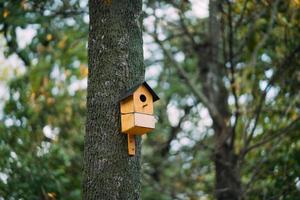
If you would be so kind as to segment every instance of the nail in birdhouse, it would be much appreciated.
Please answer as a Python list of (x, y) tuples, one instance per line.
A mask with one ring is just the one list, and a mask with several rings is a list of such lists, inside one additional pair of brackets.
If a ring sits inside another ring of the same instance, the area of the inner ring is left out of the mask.
[(155, 128), (155, 121), (156, 123), (155, 117), (153, 113), (153, 103), (160, 99), (157, 95), (147, 83), (143, 81), (143, 83), (137, 85), (133, 87), (127, 91), (123, 94), (120, 100), (121, 118), (121, 132), (128, 135), (128, 151), (129, 155), (135, 155), (135, 140), (134, 135), (142, 135), (149, 132)]

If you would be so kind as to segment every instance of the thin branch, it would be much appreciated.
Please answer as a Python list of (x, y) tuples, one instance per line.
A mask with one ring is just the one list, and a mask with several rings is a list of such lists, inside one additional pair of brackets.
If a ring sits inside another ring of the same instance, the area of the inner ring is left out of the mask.
[(252, 128), (248, 137), (246, 136), (248, 127), (249, 127), (251, 122), (250, 121), (246, 127), (244, 134), (244, 140), (245, 146), (244, 148), (246, 149), (250, 143), (254, 135), (262, 109), (265, 101), (266, 96), (269, 90), (274, 83), (277, 79), (282, 77), (282, 74), (286, 68), (290, 66), (289, 62), (290, 63), (300, 51), (300, 46), (298, 46), (287, 56), (281, 64), (278, 69), (279, 69), (271, 78), (268, 84), (264, 90), (261, 97), (257, 108), (256, 109), (254, 119), (254, 124)]
[(234, 144), (236, 131), (236, 127), (238, 122), (239, 114), (239, 106), (237, 93), (235, 83), (235, 69), (234, 67), (235, 63), (233, 62), (234, 52), (233, 54), (234, 39), (233, 41), (234, 35), (233, 31), (232, 12), (232, 6), (231, 2), (227, 1), (228, 7), (228, 23), (229, 27), (228, 40), (229, 53), (230, 73), (230, 80), (232, 93), (234, 97), (235, 105), (236, 110), (234, 116), (235, 114), (235, 121), (232, 128), (231, 133), (232, 138), (231, 136), (230, 146), (232, 147)]
[(196, 50), (197, 50), (199, 46), (196, 41), (195, 41), (193, 36), (188, 29), (188, 28), (185, 23), (184, 20), (184, 15), (180, 9), (179, 15), (180, 19), (180, 23), (182, 28), (184, 32), (188, 37), (192, 43), (193, 44), (193, 48)]
[(221, 125), (222, 123), (223, 125), (224, 121), (222, 117), (216, 108), (211, 104), (210, 103), (206, 96), (201, 91), (201, 89), (196, 88), (195, 85), (188, 76), (188, 75), (184, 69), (174, 60), (173, 56), (164, 46), (162, 42), (158, 39), (157, 35), (153, 35), (154, 39), (160, 46), (163, 51), (163, 52), (167, 58), (173, 65), (176, 69), (179, 74), (184, 80), (189, 88), (190, 88), (192, 92), (200, 102), (202, 102), (204, 106), (208, 108), (212, 117), (216, 118)]
[(164, 61), (161, 59), (152, 60), (150, 59), (146, 59), (145, 61), (145, 65), (146, 67), (157, 64), (161, 63)]
[[(264, 9), (257, 14), (257, 12), (253, 12), (253, 17), (251, 14), (250, 20), (248, 22), (248, 30), (245, 36), (239, 41), (239, 46), (235, 49), (237, 49), (234, 56), (235, 60), (239, 60), (240, 58), (243, 54), (243, 49), (247, 46), (246, 44), (247, 40), (252, 37), (253, 33), (253, 32), (255, 29), (255, 22), (260, 18), (266, 13), (267, 9)], [(236, 32), (239, 29), (235, 29)], [(252, 22), (254, 23), (249, 23)]]
[(247, 136), (247, 130), (251, 123), (251, 121), (247, 124), (244, 135), (244, 141), (245, 147), (247, 147), (252, 139), (258, 123), (258, 121), (260, 117), (261, 111), (263, 107), (266, 96), (266, 95), (271, 87), (270, 81), (269, 83), (265, 89), (264, 90), (262, 94), (257, 108), (256, 109), (254, 119), (254, 124), (252, 128), (248, 137)]
[(251, 62), (251, 66), (255, 66), (256, 64), (257, 56), (258, 52), (265, 44), (270, 34), (272, 29), (273, 29), (273, 25), (275, 21), (277, 12), (278, 4), (280, 0), (276, 0), (273, 5), (273, 6), (271, 14), (271, 18), (269, 22), (267, 30), (260, 41), (256, 46), (252, 54)]
[[(213, 161), (215, 161), (214, 154), (215, 156), (215, 148), (213, 148), (204, 143), (205, 139), (206, 139), (208, 135), (207, 133), (203, 139), (200, 140), (202, 141), (197, 142), (195, 146), (194, 145), (194, 149), (200, 150), (204, 149), (205, 150), (209, 150), (211, 154), (210, 159)], [(196, 154), (199, 151), (195, 151)]]
[(239, 27), (242, 21), (243, 21), (244, 15), (246, 11), (247, 5), (249, 1), (250, 0), (245, 0), (243, 4), (243, 8), (240, 16), (235, 25), (235, 27)]
[(300, 120), (300, 117), (299, 117), (296, 119), (287, 126), (283, 128), (276, 131), (269, 131), (271, 132), (267, 134), (268, 136), (263, 139), (255, 144), (254, 144), (246, 149), (244, 149), (243, 154), (244, 155), (251, 151), (252, 150), (264, 144), (268, 143), (273, 140), (287, 133), (292, 130), (293, 130)]
[[(257, 178), (257, 177), (261, 171), (261, 168), (264, 163), (265, 161), (266, 163), (266, 156), (264, 156), (261, 158), (256, 162), (255, 163), (254, 170), (252, 166), (251, 168), (252, 176), (249, 181), (244, 188), (245, 188), (244, 194), (245, 192), (246, 196), (248, 192), (249, 193), (251, 186), (255, 181)], [(271, 155), (274, 150), (275, 150), (276, 144), (272, 146), (270, 150), (267, 151), (267, 154)]]
[(208, 108), (209, 111), (213, 118), (217, 119), (218, 123), (223, 124), (224, 124), (224, 121), (221, 114), (219, 112), (216, 107), (209, 103), (209, 101), (205, 94), (201, 92), (201, 88), (199, 89), (194, 86), (197, 85), (193, 83), (186, 72), (174, 59), (172, 54), (165, 48), (163, 43), (158, 37), (157, 32), (157, 28), (158, 24), (156, 15), (154, 12), (155, 19), (156, 19), (154, 23), (154, 32), (155, 33), (151, 34), (154, 39), (155, 42), (160, 45), (161, 48), (164, 54), (167, 58), (174, 66), (179, 74), (184, 80), (189, 88), (190, 88), (192, 92), (196, 97), (204, 106)]
[(168, 36), (163, 40), (162, 41), (162, 42), (169, 41), (173, 39), (177, 39), (176, 38), (184, 36), (186, 33), (184, 32), (180, 32), (182, 33), (173, 34), (169, 36)]

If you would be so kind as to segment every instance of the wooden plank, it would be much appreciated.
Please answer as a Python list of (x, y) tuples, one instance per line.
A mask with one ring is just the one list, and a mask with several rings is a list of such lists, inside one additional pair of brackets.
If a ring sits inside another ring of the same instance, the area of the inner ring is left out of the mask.
[(135, 150), (136, 152), (135, 147), (135, 136), (130, 134), (127, 135), (128, 141), (128, 153), (130, 156), (134, 156), (135, 154)]
[(134, 127), (134, 114), (121, 114), (121, 132), (125, 133), (129, 133), (127, 132)]
[(155, 123), (156, 121), (154, 116), (152, 115), (145, 114), (141, 113), (133, 113), (131, 114), (125, 114), (121, 115), (121, 132), (123, 133), (135, 135), (141, 135), (149, 132), (155, 128)]
[(133, 97), (134, 112), (137, 112), (149, 114), (153, 114), (153, 99), (152, 95), (147, 88), (143, 85), (142, 85), (134, 92)]
[(155, 123), (156, 121), (154, 116), (152, 115), (145, 114), (139, 113), (135, 113), (134, 116), (134, 126), (143, 127), (153, 129), (155, 128)]
[(133, 100), (133, 96), (129, 96), (129, 97), (120, 102), (120, 106), (121, 114), (132, 113), (134, 112)]
[(136, 135), (142, 135), (148, 133), (154, 129), (151, 128), (139, 127), (135, 127), (128, 132), (133, 133)]

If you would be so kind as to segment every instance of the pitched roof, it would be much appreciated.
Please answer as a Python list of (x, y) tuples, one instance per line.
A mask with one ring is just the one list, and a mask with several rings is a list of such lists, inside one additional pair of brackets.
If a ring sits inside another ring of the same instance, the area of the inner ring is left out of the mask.
[(158, 99), (159, 101), (159, 98), (152, 88), (148, 85), (146, 81), (142, 82), (144, 83), (140, 83), (135, 85), (131, 88), (123, 93), (122, 94), (120, 100), (121, 101), (130, 96), (142, 85), (144, 85), (149, 91), (153, 97), (153, 102), (157, 101)]

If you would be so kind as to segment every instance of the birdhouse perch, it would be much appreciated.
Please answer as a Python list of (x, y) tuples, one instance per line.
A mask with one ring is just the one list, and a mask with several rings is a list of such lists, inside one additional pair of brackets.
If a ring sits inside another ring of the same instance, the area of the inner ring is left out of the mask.
[(157, 95), (147, 83), (143, 82), (144, 83), (138, 84), (127, 91), (122, 95), (120, 100), (121, 120), (121, 132), (127, 134), (128, 138), (128, 155), (135, 155), (135, 135), (142, 135), (149, 132), (155, 128), (155, 121), (156, 123), (155, 117), (153, 113), (153, 103), (160, 99)]

